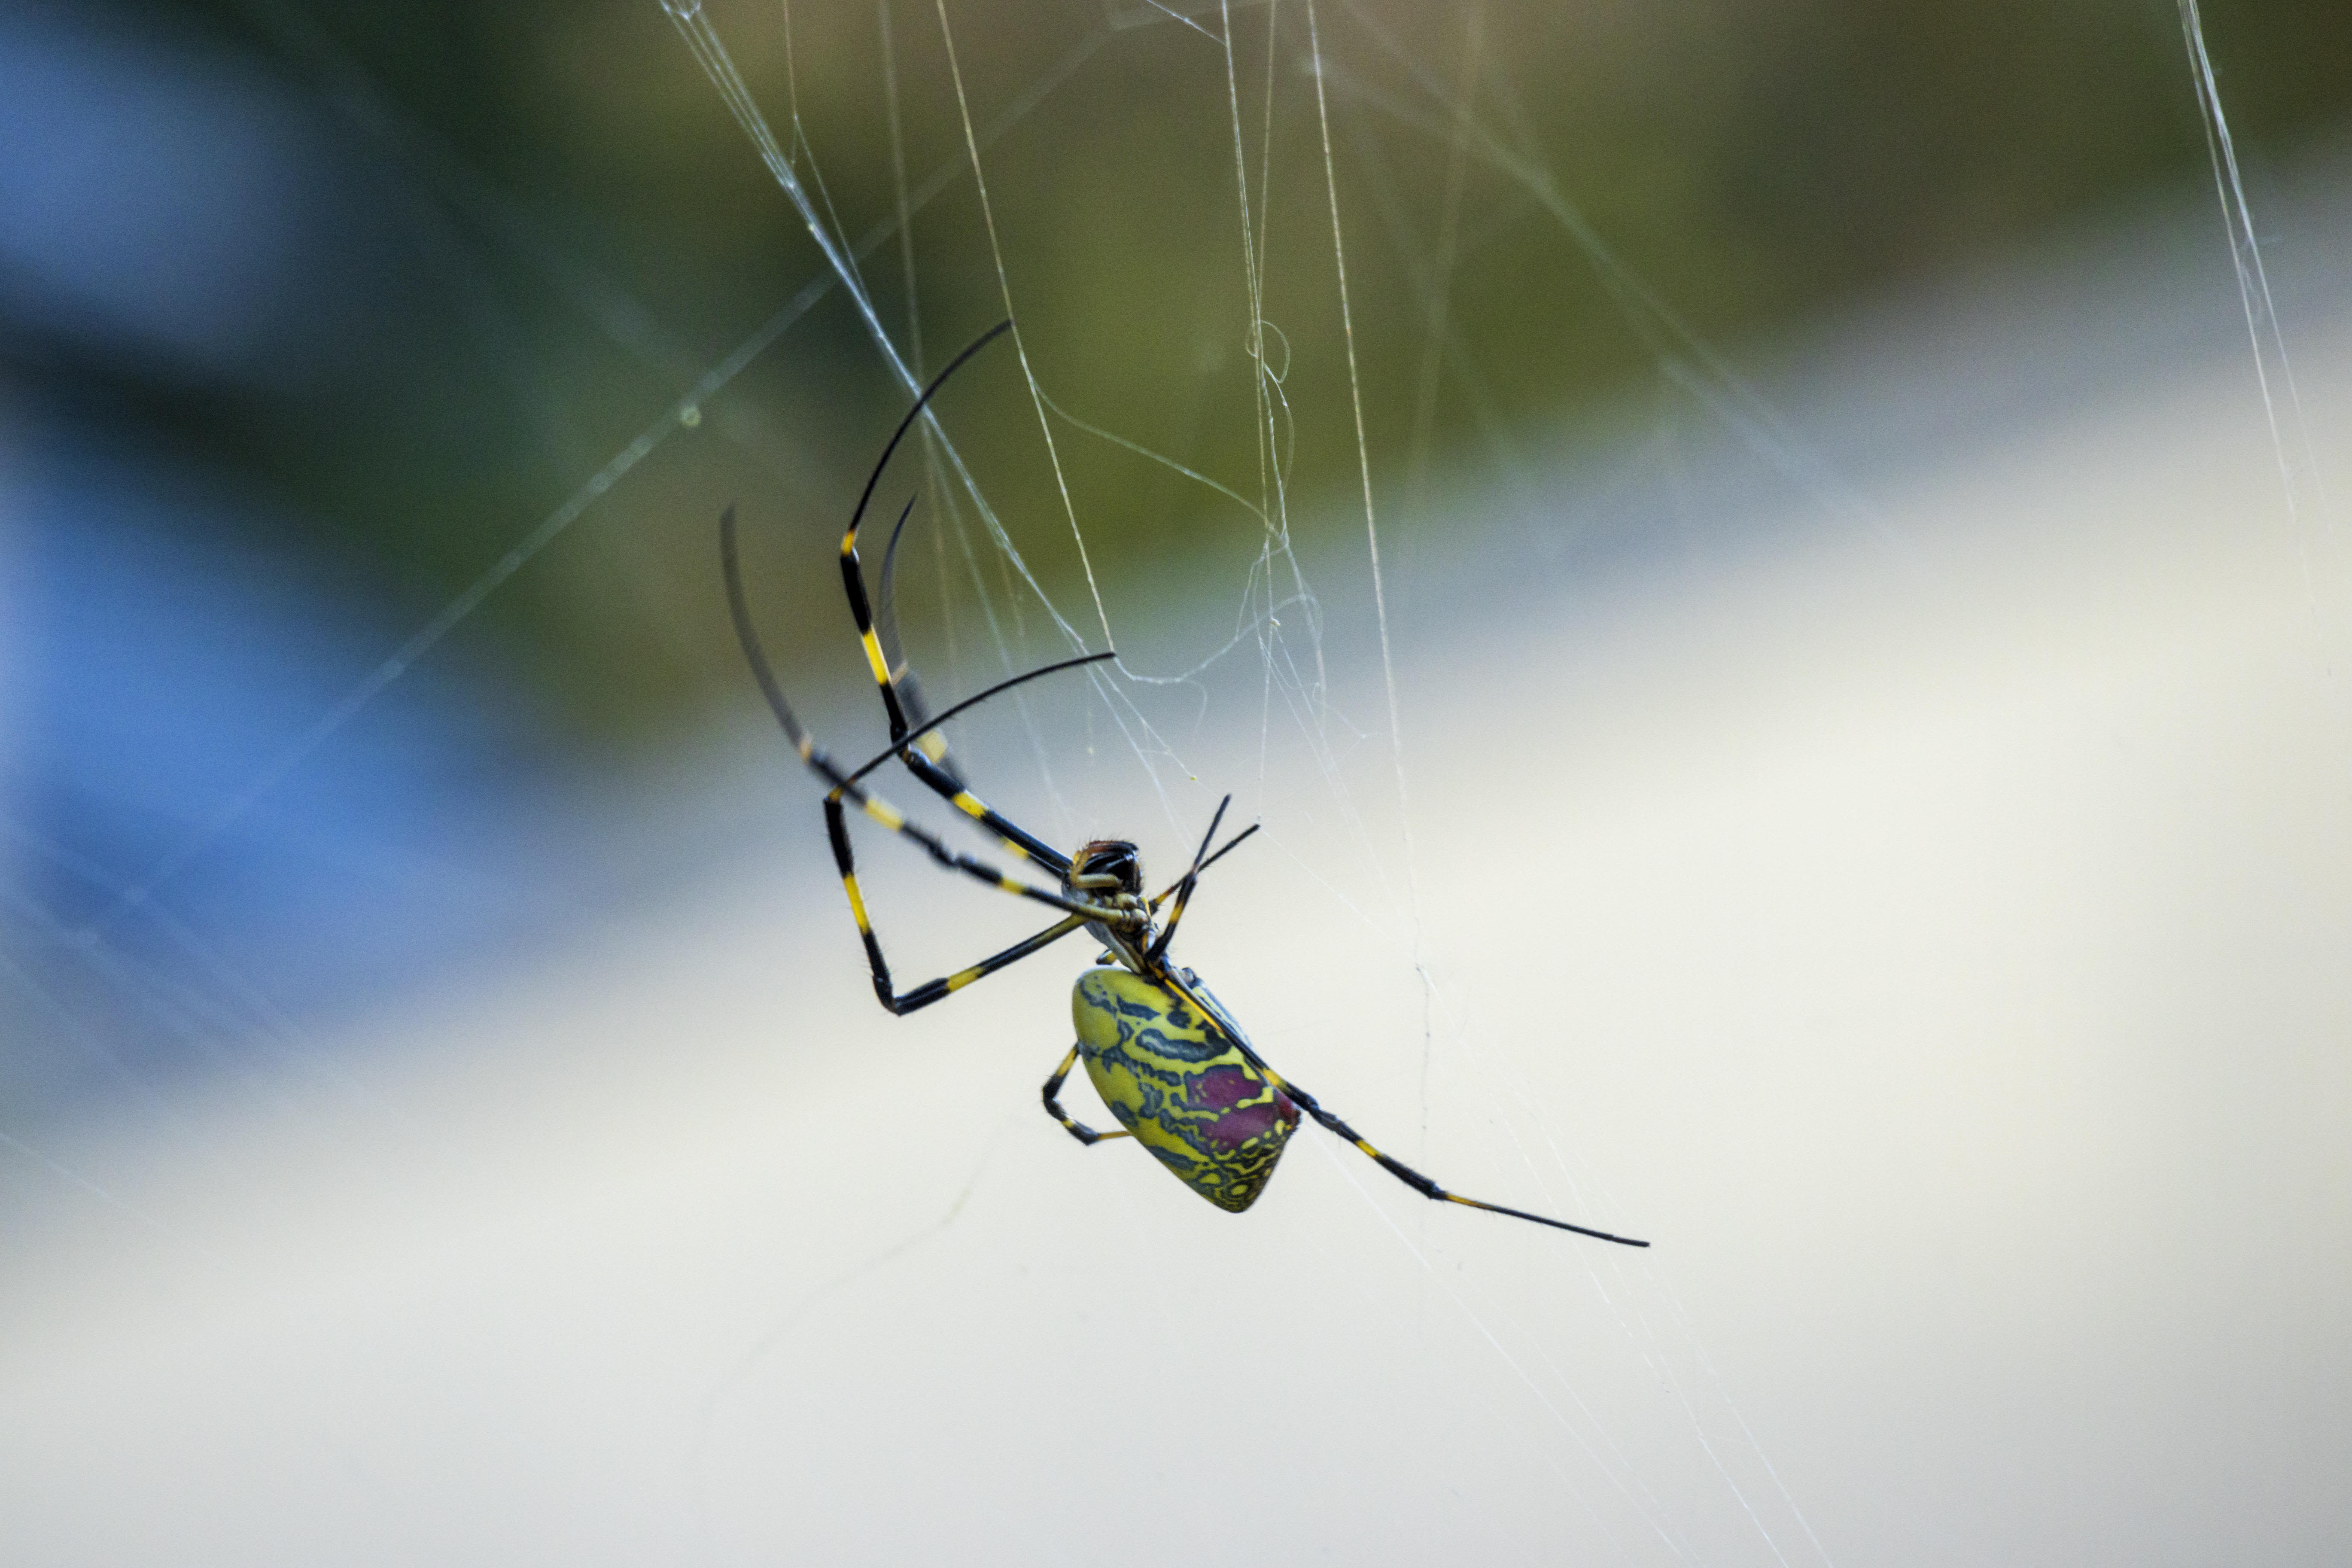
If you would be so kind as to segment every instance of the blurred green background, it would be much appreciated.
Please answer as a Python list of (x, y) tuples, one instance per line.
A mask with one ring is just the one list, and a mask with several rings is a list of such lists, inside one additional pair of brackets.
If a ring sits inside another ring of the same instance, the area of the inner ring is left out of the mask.
[[(1531, 191), (1431, 106), (1467, 100), (1698, 340), (1732, 353), (1843, 299), (1972, 265), (2093, 211), (2210, 178), (2178, 13), (2163, 0), (1998, 0), (1965, 6), (1822, 0), (1443, 5), (1326, 0), (1318, 11), (1370, 452), (1385, 525), (1400, 532), (1447, 527), (1420, 499), (1430, 467), (1512, 467), (1556, 442), (1581, 412), (1661, 377), (1675, 353)], [(37, 330), (14, 336), (19, 384), (140, 434), (272, 500), (269, 544), (330, 556), (414, 622), (462, 589), (824, 267), (813, 243), (654, 0), (302, 6), (292, 0), (222, 0), (112, 14), (121, 26), (236, 73), (320, 143), (360, 217), (326, 248), (299, 365), (287, 374), (189, 374), (138, 355), (60, 352)], [(1035, 93), (984, 154), (1006, 278), (1038, 380), (1064, 408), (1255, 496), (1261, 487), (1233, 150), (1239, 120), (1291, 433), (1287, 497), (1300, 529), (1354, 526), (1355, 449), (1303, 4), (1238, 7), (1232, 96), (1213, 5), (1191, 23), (1140, 3), (950, 4), (969, 112), (984, 131)], [(842, 647), (826, 549), (904, 397), (836, 290), (724, 393), (689, 439), (673, 439), (484, 606), (464, 635), (576, 743), (630, 749), (743, 696), (717, 604), (711, 520), (738, 500), (787, 651)], [(887, 323), (928, 367), (1003, 311), (936, 7), (903, 0), (712, 5), (709, 11), (780, 136), (794, 123), (843, 234), (874, 235), (908, 186), (949, 172), (910, 233), (868, 252), (866, 274)], [(2340, 133), (2352, 94), (2352, 7), (2259, 0), (2210, 7), (2205, 20), (2225, 103), (2258, 179), (2266, 156)], [(1169, 570), (1229, 550), (1244, 570), (1259, 525), (1165, 469), (1059, 428), (1073, 503), (1115, 593), (1150, 594)], [(1056, 601), (1079, 580), (1033, 407), (1008, 353), (998, 350), (945, 403), (958, 439)]]

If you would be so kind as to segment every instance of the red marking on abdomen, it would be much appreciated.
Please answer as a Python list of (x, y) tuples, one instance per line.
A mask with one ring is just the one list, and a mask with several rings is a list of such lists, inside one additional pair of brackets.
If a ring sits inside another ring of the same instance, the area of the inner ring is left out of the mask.
[(1266, 1092), (1267, 1085), (1237, 1068), (1219, 1066), (1194, 1079), (1189, 1099), (1194, 1109), (1224, 1110), (1201, 1129), (1204, 1137), (1228, 1150), (1276, 1131), (1287, 1132), (1298, 1121), (1298, 1113), (1287, 1097), (1276, 1090), (1259, 1103), (1244, 1106), (1238, 1103)]
[(1254, 1097), (1265, 1086), (1241, 1068), (1232, 1066), (1219, 1066), (1206, 1070), (1192, 1079), (1187, 1097), (1190, 1108), (1197, 1110), (1225, 1110)]

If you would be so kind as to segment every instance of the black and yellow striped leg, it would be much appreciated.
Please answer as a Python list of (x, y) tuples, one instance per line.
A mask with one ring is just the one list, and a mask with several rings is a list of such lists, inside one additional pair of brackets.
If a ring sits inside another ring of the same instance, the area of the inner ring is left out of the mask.
[[(1271, 1068), (1248, 1042), (1234, 1036), (1234, 1042), (1242, 1054), (1265, 1078), (1320, 1125), (1348, 1142), (1393, 1176), (1426, 1197), (1504, 1215), (1587, 1237), (1630, 1247), (1646, 1247), (1651, 1244), (1455, 1194), (1373, 1146), (1342, 1119), (1322, 1107), (1314, 1097)], [(1219, 1011), (1204, 1003), (1183, 981), (1189, 971), (1163, 975), (1164, 981), (1187, 997), (1209, 1018), (1220, 1017)]]
[[(884, 448), (841, 540), (839, 552), (840, 571), (851, 614), (886, 711), (893, 744), (908, 740), (911, 724), (867, 594), (856, 549), (864, 514), (882, 473), (908, 428), (943, 384), (971, 356), (1011, 326), (1009, 320), (990, 330), (959, 353), (922, 391)], [(990, 808), (928, 752), (934, 748), (919, 742), (921, 750), (910, 748), (902, 754), (910, 770), (929, 787), (995, 833), (1007, 848), (1038, 861), (1058, 876), (1070, 868), (1067, 857)]]
[[(995, 811), (930, 755), (918, 741), (900, 752), (901, 760), (923, 784), (992, 832), (1008, 850), (1041, 863), (1058, 876), (1069, 870), (1067, 857)], [(911, 726), (866, 591), (856, 548), (860, 522), (854, 518), (840, 544), (840, 567), (850, 610), (886, 712), (894, 745), (908, 741)]]
[(852, 616), (886, 710), (893, 742), (906, 739), (909, 726), (888, 659), (884, 651), (864, 584), (856, 545), (863, 511), (851, 521), (840, 542), (839, 564)]
[(1074, 1046), (1043, 1086), (1042, 1097), (1045, 1109), (1059, 1124), (1082, 1144), (1090, 1146), (1100, 1142), (1131, 1135), (1124, 1130), (1108, 1132), (1097, 1131), (1077, 1121), (1067, 1113), (1058, 1101), (1058, 1093), (1079, 1057), (1079, 1048)]
[(854, 878), (854, 859), (847, 835), (845, 802), (855, 803), (866, 816), (921, 847), (940, 867), (963, 873), (998, 890), (1040, 902), (1088, 921), (1118, 927), (1138, 919), (1134, 912), (1077, 900), (1013, 878), (968, 854), (951, 850), (935, 836), (908, 820), (887, 802), (845, 783), (835, 787), (824, 799), (829, 840), (845, 879)]
[(1230, 806), (1232, 796), (1229, 793), (1221, 802), (1188, 871), (1178, 886), (1169, 921), (1148, 951), (1148, 961), (1155, 966), (1161, 962), (1182, 919), (1225, 811)]
[[(995, 834), (1006, 849), (1045, 865), (1057, 876), (1068, 871), (1070, 862), (1062, 853), (996, 812), (917, 744), (908, 744), (899, 756), (919, 782)], [(856, 548), (860, 522), (854, 518), (840, 544), (840, 564), (845, 595), (874, 679), (885, 708), (893, 744), (908, 742), (911, 728), (888, 656), (885, 650), (866, 591)]]
[(1241, 831), (1195, 868), (1149, 900), (1149, 906), (1155, 913), (1160, 905), (1213, 866), (1234, 848), (1257, 833), (1261, 825), (1254, 824)]
[(877, 636), (889, 667), (891, 683), (898, 692), (916, 745), (921, 752), (952, 776), (961, 777), (943, 731), (929, 725), (930, 710), (924, 699), (920, 684), (905, 652), (897, 630), (895, 608), (895, 584), (898, 552), (915, 501), (911, 497), (893, 528), (873, 598), (873, 616)]
[(1634, 1247), (1648, 1247), (1649, 1242), (1630, 1238), (1454, 1194), (1373, 1146), (1343, 1120), (1322, 1107), (1313, 1097), (1259, 1063), (1260, 1069), (1300, 1108), (1328, 1130), (1345, 1140), (1396, 1178), (1430, 1199), (1444, 1201), (1518, 1218), (1598, 1239)]
[(902, 762), (919, 782), (994, 834), (1008, 849), (1041, 863), (1058, 876), (1066, 872), (1071, 865), (1067, 857), (1001, 815), (941, 766), (919, 751), (902, 752)]
[[(730, 615), (754, 679), (801, 761), (830, 787), (824, 802), (828, 836), (869, 961), (879, 1001), (895, 1014), (925, 1005), (1036, 950), (1091, 921), (1117, 926), (1133, 919), (1132, 913), (1095, 905), (1018, 881), (972, 858), (949, 849), (936, 836), (912, 823), (881, 797), (865, 790), (817, 746), (793, 712), (753, 629), (742, 583), (734, 509), (729, 508), (720, 520), (721, 566)], [(1040, 934), (956, 975), (926, 984), (901, 996), (895, 990), (858, 889), (844, 804), (853, 804), (874, 821), (919, 845), (938, 864), (1008, 892), (1062, 910), (1066, 918)], [(1016, 678), (1016, 682), (1053, 671), (1050, 668)], [(1057, 868), (1067, 867), (1066, 859), (1055, 855)], [(868, 766), (879, 766), (890, 754), (886, 752)]]
[[(1003, 890), (1068, 911), (1066, 919), (1026, 941), (957, 974), (925, 984), (903, 994), (896, 991), (858, 885), (842, 790), (827, 795), (824, 805), (828, 837), (870, 965), (878, 1000), (895, 1015), (926, 1005), (1092, 921), (1118, 921), (1125, 918), (1120, 911), (1080, 902), (1009, 878), (969, 856), (951, 851), (933, 837), (902, 819), (892, 808), (882, 806), (884, 823), (921, 845), (937, 862)], [(869, 799), (862, 803), (871, 816), (881, 803)]]
[[(1009, 320), (990, 330), (965, 348), (925, 387), (892, 435), (867, 481), (839, 545), (840, 572), (850, 611), (887, 718), (893, 746), (908, 742), (912, 726), (899, 686), (890, 644), (897, 640), (878, 622), (866, 589), (856, 548), (863, 519), (882, 474), (912, 424), (937, 392), (963, 363), (1012, 325)], [(995, 834), (1006, 849), (1039, 862), (1058, 876), (1069, 871), (1069, 858), (1009, 820), (974, 795), (941, 760), (946, 754), (942, 737), (935, 731), (916, 737), (899, 755), (922, 784)], [(885, 564), (886, 590), (898, 535), (895, 528)]]
[(893, 1015), (904, 1015), (937, 1002), (975, 982), (1039, 951), (1085, 924), (1085, 917), (1074, 914), (1035, 934), (954, 974), (929, 981), (903, 993), (897, 992), (878, 940), (874, 931), (856, 885), (854, 868), (845, 868), (843, 874), (853, 913), (868, 959), (877, 996)]

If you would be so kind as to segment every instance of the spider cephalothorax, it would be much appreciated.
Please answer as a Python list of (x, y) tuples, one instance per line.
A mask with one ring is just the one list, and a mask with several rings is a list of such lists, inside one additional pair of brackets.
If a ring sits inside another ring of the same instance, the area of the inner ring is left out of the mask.
[(1087, 931), (1129, 967), (1142, 972), (1149, 964), (1148, 952), (1151, 938), (1151, 908), (1143, 898), (1140, 857), (1134, 843), (1118, 840), (1095, 840), (1081, 847), (1063, 880), (1064, 892), (1074, 900), (1088, 900), (1117, 911), (1124, 919), (1115, 921), (1095, 921), (1087, 923)]
[[(883, 451), (838, 548), (849, 607), (891, 731), (890, 745), (861, 766), (845, 770), (817, 748), (793, 714), (753, 631), (740, 577), (732, 508), (721, 519), (721, 558), (732, 618), (755, 679), (799, 756), (829, 786), (824, 804), (828, 837), (882, 1006), (898, 1015), (926, 1006), (1082, 929), (1105, 945), (1104, 964), (1081, 975), (1072, 998), (1076, 1040), (1043, 1088), (1044, 1108), (1082, 1144), (1132, 1135), (1204, 1198), (1235, 1213), (1255, 1203), (1303, 1112), (1424, 1195), (1635, 1247), (1648, 1244), (1453, 1194), (1374, 1147), (1312, 1096), (1275, 1072), (1192, 971), (1169, 963), (1167, 953), (1202, 872), (1256, 830), (1251, 826), (1211, 852), (1229, 797), (1220, 807), (1183, 878), (1147, 899), (1138, 847), (1129, 840), (1091, 840), (1071, 857), (1000, 814), (969, 788), (948, 758), (940, 725), (1005, 689), (1043, 675), (1113, 658), (1109, 652), (1064, 660), (1003, 681), (935, 716), (927, 718), (889, 622), (890, 556), (885, 556), (880, 617), (868, 600), (856, 546), (867, 503), (897, 446), (941, 384), (1009, 321), (969, 346), (925, 388)], [(1054, 925), (956, 973), (898, 991), (858, 886), (847, 816), (853, 807), (877, 825), (919, 845), (939, 866), (1062, 911)], [(1015, 878), (948, 845), (863, 785), (866, 776), (894, 761), (1013, 854), (1058, 879), (1051, 889)], [(1124, 1130), (1099, 1133), (1067, 1116), (1055, 1097), (1082, 1056), (1092, 1082)]]
[(1115, 891), (1136, 897), (1142, 892), (1142, 869), (1136, 844), (1119, 840), (1094, 840), (1087, 844), (1076, 853), (1071, 872), (1065, 879), (1066, 887), (1099, 892)]

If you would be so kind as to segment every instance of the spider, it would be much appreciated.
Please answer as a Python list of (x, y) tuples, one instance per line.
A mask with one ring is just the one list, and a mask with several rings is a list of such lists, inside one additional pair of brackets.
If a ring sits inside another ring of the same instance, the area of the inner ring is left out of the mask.
[[(1076, 982), (1072, 1002), (1076, 1040), (1042, 1087), (1043, 1108), (1083, 1146), (1131, 1136), (1199, 1194), (1229, 1213), (1247, 1210), (1260, 1195), (1303, 1112), (1423, 1195), (1633, 1247), (1649, 1244), (1456, 1194), (1379, 1150), (1305, 1089), (1272, 1069), (1229, 1012), (1191, 970), (1170, 962), (1169, 949), (1202, 872), (1256, 830), (1255, 824), (1210, 851), (1232, 796), (1220, 805), (1184, 877), (1147, 899), (1138, 847), (1128, 840), (1093, 840), (1068, 855), (1003, 816), (971, 790), (949, 761), (941, 724), (1025, 681), (1114, 658), (1110, 651), (1062, 660), (1018, 675), (929, 717), (898, 647), (889, 607), (897, 545), (914, 501), (902, 511), (884, 559), (879, 621), (867, 596), (856, 548), (862, 520), (884, 470), (913, 423), (952, 374), (1013, 323), (1003, 321), (967, 346), (922, 390), (882, 451), (839, 545), (839, 561), (848, 605), (888, 722), (891, 744), (862, 765), (845, 770), (816, 746), (790, 707), (751, 625), (739, 563), (734, 509), (720, 518), (721, 566), (733, 623), (751, 672), (799, 758), (829, 787), (823, 805), (827, 834), (881, 1005), (896, 1016), (926, 1007), (1083, 929), (1106, 951)], [(859, 888), (846, 817), (848, 806), (922, 848), (940, 867), (1063, 912), (1053, 925), (955, 973), (898, 991)], [(1008, 853), (1045, 868), (1057, 886), (1024, 882), (949, 846), (864, 785), (867, 776), (892, 760), (979, 825)], [(1079, 1061), (1123, 1130), (1100, 1132), (1073, 1119), (1057, 1100), (1062, 1085)], [(1164, 928), (1155, 922), (1162, 905), (1171, 906)]]

